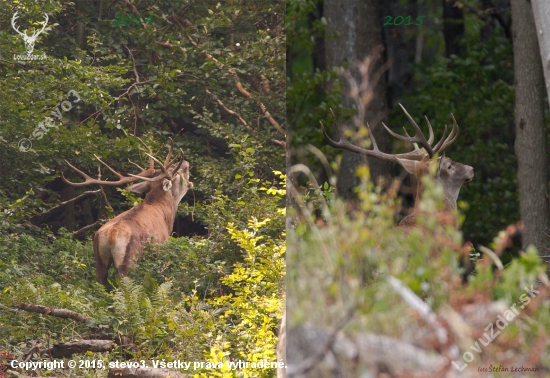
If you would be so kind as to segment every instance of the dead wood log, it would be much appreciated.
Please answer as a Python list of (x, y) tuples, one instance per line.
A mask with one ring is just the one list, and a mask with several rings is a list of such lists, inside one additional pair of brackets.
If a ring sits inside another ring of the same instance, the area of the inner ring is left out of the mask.
[(55, 344), (52, 348), (39, 352), (43, 355), (48, 355), (54, 358), (70, 358), (74, 354), (85, 353), (89, 351), (94, 352), (104, 352), (111, 351), (116, 345), (114, 341), (110, 340), (79, 340), (65, 343)]
[[(339, 332), (328, 350), (324, 347), (334, 334), (334, 330), (312, 327), (297, 326), (292, 328), (287, 335), (287, 377), (291, 378), (347, 376), (358, 376), (358, 372), (367, 370), (374, 376), (383, 372), (395, 377), (407, 376), (444, 377), (457, 376), (449, 358), (434, 351), (425, 350), (402, 340), (378, 334), (362, 332), (347, 336)], [(467, 368), (461, 373), (460, 377), (472, 377), (477, 376), (473, 369)], [(312, 359), (313, 366), (305, 368), (302, 363)], [(321, 358), (314, 360), (310, 357), (323, 354)]]
[(15, 303), (8, 307), (0, 304), (0, 308), (12, 308), (29, 312), (39, 313), (65, 319), (71, 319), (83, 323), (90, 323), (94, 320), (84, 315), (71, 310), (66, 309), (62, 309), (33, 304), (21, 303)]

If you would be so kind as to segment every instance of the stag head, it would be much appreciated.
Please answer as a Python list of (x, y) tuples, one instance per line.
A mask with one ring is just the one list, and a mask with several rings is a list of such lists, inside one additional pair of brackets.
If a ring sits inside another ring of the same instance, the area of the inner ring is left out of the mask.
[(34, 45), (38, 36), (44, 31), (47, 25), (49, 18), (47, 14), (44, 14), (44, 23), (41, 29), (35, 32), (30, 36), (25, 33), (27, 32), (21, 32), (17, 26), (15, 22), (19, 18), (17, 10), (12, 17), (11, 24), (14, 30), (23, 37), (23, 40), (25, 44), (27, 53), (29, 55), (31, 55), (34, 49)]
[[(474, 171), (473, 167), (456, 162), (444, 156), (444, 151), (457, 139), (459, 132), (458, 124), (452, 114), (453, 125), (451, 131), (447, 135), (447, 128), (445, 124), (444, 134), (437, 144), (433, 145), (434, 135), (430, 121), (425, 117), (429, 130), (429, 138), (426, 139), (420, 128), (404, 107), (400, 104), (402, 109), (415, 131), (415, 136), (411, 137), (404, 128), (404, 135), (396, 134), (383, 123), (384, 128), (395, 138), (412, 143), (414, 147), (413, 151), (400, 154), (390, 154), (380, 151), (368, 123), (367, 126), (372, 143), (372, 149), (367, 149), (351, 144), (344, 136), (342, 126), (335, 121), (334, 126), (337, 140), (330, 138), (323, 127), (323, 134), (328, 143), (334, 147), (351, 151), (363, 155), (387, 161), (398, 162), (411, 174), (415, 176), (417, 180), (416, 206), (423, 191), (421, 178), (429, 173), (431, 164), (438, 164), (434, 180), (441, 184), (444, 190), (445, 210), (453, 210), (457, 208), (457, 199), (460, 189), (464, 183), (470, 182), (474, 176)], [(441, 156), (437, 159), (433, 159), (437, 155)], [(406, 217), (402, 222), (408, 222)]]
[[(189, 181), (189, 163), (184, 160), (183, 153), (181, 149), (173, 160), (170, 160), (173, 153), (174, 143), (170, 137), (171, 146), (168, 154), (163, 163), (153, 156), (151, 148), (144, 143), (140, 138), (137, 138), (148, 150), (147, 156), (149, 157), (150, 163), (148, 168), (143, 168), (131, 161), (129, 162), (142, 170), (139, 174), (128, 174), (128, 176), (124, 176), (105, 163), (98, 157), (94, 155), (97, 160), (119, 178), (117, 181), (109, 181), (92, 178), (82, 171), (72, 165), (67, 160), (66, 162), (72, 169), (83, 177), (86, 181), (77, 183), (68, 181), (61, 172), (61, 176), (64, 182), (75, 187), (79, 187), (96, 184), (107, 186), (118, 186), (137, 181), (142, 181), (129, 186), (127, 189), (135, 193), (149, 193), (145, 200), (146, 202), (159, 199), (155, 193), (170, 192), (173, 198), (177, 199), (176, 206), (189, 189), (193, 188), (193, 183)], [(155, 162), (159, 165), (160, 169), (154, 169)]]

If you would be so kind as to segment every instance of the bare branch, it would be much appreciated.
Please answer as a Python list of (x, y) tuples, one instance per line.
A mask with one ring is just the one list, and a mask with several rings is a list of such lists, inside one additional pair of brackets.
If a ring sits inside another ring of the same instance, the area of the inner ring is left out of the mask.
[(139, 83), (140, 81), (140, 80), (136, 67), (136, 65), (134, 57), (131, 51), (128, 47), (129, 46), (124, 45), (124, 46), (127, 50), (132, 61), (133, 70), (136, 78), (136, 83)]
[(101, 190), (99, 188), (98, 190), (90, 191), (86, 191), (80, 195), (71, 199), (60, 203), (60, 205), (65, 205), (72, 202), (76, 201), (81, 198), (89, 195), (92, 194), (100, 193)]
[(92, 229), (105, 222), (109, 220), (107, 219), (98, 219), (97, 221), (92, 224), (85, 226), (80, 229), (73, 232), (72, 231), (72, 235), (77, 235), (86, 231)]
[(348, 310), (344, 316), (336, 325), (325, 342), (322, 348), (315, 354), (309, 357), (300, 363), (296, 366), (289, 366), (287, 369), (287, 374), (289, 377), (306, 373), (314, 368), (321, 361), (322, 361), (326, 354), (331, 348), (335, 341), (338, 333), (343, 326), (349, 322), (353, 316), (359, 304), (353, 304)]
[[(259, 104), (262, 115), (265, 116), (268, 121), (271, 125), (277, 129), (277, 131), (286, 136), (285, 132), (278, 122), (275, 120), (262, 102), (258, 100), (256, 100)], [(235, 85), (237, 89), (243, 96), (247, 98), (251, 98), (251, 93), (246, 90), (240, 81), (236, 72), (233, 68), (226, 69), (234, 78)], [(201, 50), (201, 53), (207, 58), (212, 60), (220, 65), (220, 67), (224, 68), (224, 65), (218, 60), (210, 54), (204, 50)], [(193, 46), (200, 49), (200, 46), (194, 41), (190, 35), (187, 36)]]
[(137, 16), (138, 19), (143, 28), (147, 28), (147, 23), (143, 21), (141, 16), (138, 10), (135, 6), (136, 5), (132, 4), (129, 0), (122, 0), (130, 9), (135, 16)]
[(426, 322), (435, 332), (439, 342), (441, 345), (445, 345), (448, 339), (447, 330), (441, 325), (437, 319), (437, 316), (426, 303), (415, 294), (411, 289), (406, 286), (398, 279), (390, 275), (387, 279), (393, 290), (399, 294), (404, 299), (406, 303), (419, 313)]
[(218, 104), (221, 107), (228, 113), (238, 118), (239, 121), (245, 126), (250, 129), (250, 128), (244, 119), (237, 113), (227, 108), (224, 104), (216, 95), (211, 92), (205, 86), (205, 89), (206, 93), (212, 96), (212, 97)]
[(275, 140), (272, 140), (274, 144), (276, 144), (284, 148), (286, 148), (286, 142), (284, 141), (282, 141), (274, 139)]

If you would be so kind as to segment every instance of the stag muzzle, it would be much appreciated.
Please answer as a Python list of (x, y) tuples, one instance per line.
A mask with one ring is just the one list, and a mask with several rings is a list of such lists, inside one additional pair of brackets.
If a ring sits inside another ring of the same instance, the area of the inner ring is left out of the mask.
[(466, 174), (465, 183), (468, 183), (472, 181), (474, 177), (474, 168), (470, 166), (465, 166), (466, 170), (467, 170)]

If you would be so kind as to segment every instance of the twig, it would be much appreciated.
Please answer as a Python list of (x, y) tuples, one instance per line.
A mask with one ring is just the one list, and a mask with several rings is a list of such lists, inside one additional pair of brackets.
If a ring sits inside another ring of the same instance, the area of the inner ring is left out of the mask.
[(106, 204), (110, 209), (112, 213), (114, 213), (114, 209), (113, 208), (110, 204), (104, 191), (103, 186), (100, 186), (100, 190), (102, 194), (102, 196)]
[(41, 343), (37, 343), (33, 345), (30, 350), (23, 355), (22, 358), (23, 361), (26, 362), (30, 359), (33, 353), (37, 350), (38, 350), (41, 345)]
[[(152, 80), (145, 80), (147, 81), (142, 81), (138, 83), (139, 82), (134, 83), (127, 88), (125, 92), (118, 96), (117, 96), (115, 100), (120, 100), (120, 98), (126, 95), (129, 95), (131, 90), (132, 89), (138, 85), (144, 84), (147, 83), (152, 82)], [(110, 105), (112, 102), (109, 104)]]
[(143, 22), (140, 14), (137, 8), (128, 0), (122, 0), (131, 10), (134, 14), (136, 16), (137, 16), (139, 21), (143, 28), (147, 28), (147, 24), (144, 22)]
[(166, 42), (154, 41), (154, 43), (162, 47), (169, 48), (171, 48), (175, 45)]
[(249, 129), (251, 129), (250, 128), (245, 120), (237, 113), (227, 108), (224, 104), (216, 95), (211, 92), (205, 86), (205, 89), (206, 93), (212, 96), (212, 97), (218, 104), (221, 107), (228, 113), (233, 116), (237, 117), (240, 122)]
[(399, 294), (404, 299), (407, 304), (417, 311), (426, 322), (435, 332), (438, 340), (441, 345), (445, 345), (448, 342), (447, 331), (439, 322), (436, 315), (428, 305), (413, 292), (410, 288), (406, 286), (398, 279), (390, 275), (387, 279), (393, 290)]
[(69, 203), (73, 202), (81, 198), (89, 195), (90, 194), (100, 193), (100, 189), (97, 190), (91, 191), (86, 191), (80, 195), (71, 199), (60, 203), (60, 205), (65, 205)]
[(86, 226), (76, 231), (72, 232), (72, 235), (77, 235), (95, 227), (100, 223), (108, 221), (107, 219), (98, 219), (97, 221), (92, 224)]
[[(285, 136), (285, 133), (281, 127), (275, 119), (271, 115), (265, 106), (261, 101), (256, 101), (259, 103), (260, 109), (262, 113), (271, 124), (281, 133)], [(243, 96), (247, 98), (251, 98), (251, 93), (247, 91), (239, 80), (238, 76), (236, 72), (232, 67), (227, 71), (234, 77), (235, 85), (238, 90)]]
[(499, 270), (504, 270), (504, 267), (501, 261), (495, 252), (494, 252), (488, 248), (480, 245), (479, 248), (480, 250), (486, 254), (492, 259)]
[(298, 375), (306, 373), (315, 367), (323, 359), (326, 354), (332, 347), (336, 339), (336, 337), (341, 328), (351, 319), (354, 313), (358, 306), (355, 302), (348, 310), (343, 318), (338, 322), (323, 346), (319, 351), (319, 352), (309, 357), (295, 367), (290, 365), (287, 369), (287, 376), (292, 377), (290, 376)]
[(104, 109), (100, 109), (98, 110), (76, 125), (79, 126), (81, 125), (89, 119), (96, 115), (99, 115), (103, 110)]
[[(262, 102), (256, 99), (255, 99), (259, 104), (262, 115), (264, 115), (270, 124), (276, 128), (281, 134), (285, 135), (284, 131), (277, 121), (272, 117), (270, 113)], [(231, 68), (226, 70), (234, 77), (235, 85), (238, 91), (245, 97), (250, 98), (252, 94), (245, 89), (239, 79), (237, 74), (235, 70)], [(201, 49), (201, 53), (207, 58), (212, 60), (217, 63), (223, 68), (224, 66), (222, 63), (206, 51)], [(201, 47), (194, 41), (190, 35), (187, 36), (192, 45), (198, 49)]]
[(136, 78), (136, 83), (140, 83), (140, 79), (136, 68), (136, 65), (134, 57), (131, 51), (128, 47), (129, 46), (124, 45), (124, 46), (127, 50), (132, 61), (133, 70)]
[(42, 217), (48, 215), (53, 212), (58, 210), (60, 208), (72, 202), (74, 202), (78, 200), (91, 194), (99, 193), (100, 189), (93, 191), (86, 191), (80, 195), (77, 196), (69, 200), (62, 202), (61, 201), (59, 205), (53, 207), (42, 213), (35, 215)]
[(272, 140), (274, 144), (276, 144), (286, 149), (286, 142), (284, 141), (282, 141), (274, 139), (275, 140)]

